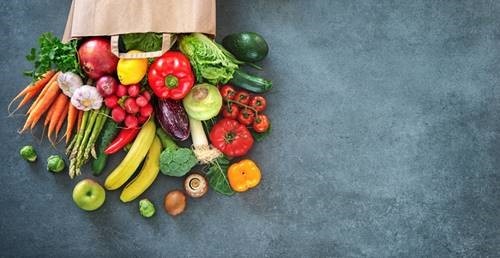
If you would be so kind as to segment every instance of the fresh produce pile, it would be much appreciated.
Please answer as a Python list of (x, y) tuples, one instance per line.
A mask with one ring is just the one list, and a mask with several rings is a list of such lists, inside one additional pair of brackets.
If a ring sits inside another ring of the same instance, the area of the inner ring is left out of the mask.
[[(104, 187), (90, 178), (81, 180), (74, 188), (73, 200), (81, 209), (89, 211), (98, 209), (105, 202), (105, 191), (123, 188), (120, 197), (122, 202), (130, 202), (141, 196), (153, 183), (160, 172), (165, 176), (185, 178), (183, 186), (166, 192), (164, 202), (165, 211), (173, 217), (183, 212), (189, 197), (196, 198), (203, 197), (209, 188), (224, 195), (232, 195), (236, 192), (244, 192), (257, 186), (262, 178), (259, 166), (247, 156), (255, 142), (264, 139), (271, 131), (270, 120), (266, 114), (267, 101), (263, 94), (273, 88), (270, 81), (244, 71), (243, 66), (261, 69), (256, 63), (264, 59), (268, 52), (268, 45), (258, 33), (244, 32), (227, 35), (220, 44), (200, 33), (176, 35), (178, 40), (171, 50), (156, 58), (119, 59), (111, 51), (110, 40), (106, 37), (90, 37), (63, 43), (49, 32), (39, 37), (39, 49), (32, 49), (27, 58), (33, 65), (33, 69), (25, 73), (34, 81), (15, 97), (8, 108), (11, 114), (27, 106), (25, 123), (20, 133), (33, 129), (43, 120), (43, 132), (54, 147), (61, 139), (66, 141), (66, 159), (56, 154), (47, 158), (47, 169), (55, 174), (67, 169), (71, 179), (80, 175), (88, 162), (94, 176), (105, 175)], [(130, 53), (157, 51), (161, 46), (162, 34), (150, 33), (123, 34), (120, 40), (120, 50)], [(153, 217), (156, 208), (151, 200), (143, 199), (139, 201), (139, 213), (145, 217)], [(37, 162), (37, 152), (31, 145), (20, 148), (20, 155), (29, 162)], [(124, 159), (114, 168), (107, 166), (108, 156), (126, 150)], [(17, 101), (17, 107), (11, 112), (11, 106)]]

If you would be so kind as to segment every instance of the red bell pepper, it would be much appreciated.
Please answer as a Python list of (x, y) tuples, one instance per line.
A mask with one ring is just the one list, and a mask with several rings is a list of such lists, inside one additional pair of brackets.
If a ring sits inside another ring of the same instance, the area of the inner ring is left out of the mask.
[(185, 97), (193, 86), (195, 81), (189, 60), (189, 59), (180, 52), (176, 51), (167, 51), (166, 53), (156, 59), (151, 65), (148, 71), (148, 81), (151, 88), (156, 96), (161, 99), (170, 99), (179, 100)]
[(108, 145), (104, 151), (104, 153), (108, 155), (113, 154), (121, 150), (129, 143), (133, 141), (139, 132), (141, 128), (139, 127), (135, 127), (131, 128), (127, 128), (121, 129), (121, 130), (112, 142)]
[(237, 121), (233, 119), (224, 118), (216, 123), (212, 128), (209, 135), (210, 140), (213, 146), (218, 149), (227, 156), (236, 157), (245, 155), (251, 148), (253, 144), (254, 140), (251, 133), (245, 126), (241, 124)]

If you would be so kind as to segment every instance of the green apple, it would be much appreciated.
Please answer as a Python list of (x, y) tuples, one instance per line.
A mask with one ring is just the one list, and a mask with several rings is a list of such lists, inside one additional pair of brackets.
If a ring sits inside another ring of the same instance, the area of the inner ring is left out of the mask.
[(80, 208), (87, 211), (92, 211), (98, 209), (104, 203), (105, 199), (105, 191), (103, 187), (98, 183), (90, 179), (84, 179), (78, 183), (75, 187), (73, 191), (73, 199), (76, 205)]

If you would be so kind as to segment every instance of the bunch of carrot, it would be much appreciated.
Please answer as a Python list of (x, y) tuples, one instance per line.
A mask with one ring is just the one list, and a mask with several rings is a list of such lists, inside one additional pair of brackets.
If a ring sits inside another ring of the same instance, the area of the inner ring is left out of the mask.
[[(51, 70), (45, 73), (41, 79), (29, 85), (25, 88), (13, 99), (9, 105), (9, 113), (12, 114), (27, 104), (32, 99), (36, 98), (26, 113), (27, 119), (20, 133), (24, 132), (29, 129), (33, 129), (41, 118), (45, 114), (44, 129), (48, 127), (47, 134), (50, 142), (55, 145), (59, 133), (65, 121), (67, 121), (66, 131), (65, 131), (66, 143), (68, 143), (78, 118), (83, 116), (83, 112), (76, 109), (70, 102), (69, 98), (63, 94), (59, 87), (57, 80), (60, 73)], [(14, 111), (10, 112), (10, 107), (15, 101), (23, 96), (23, 98)], [(55, 133), (55, 140), (52, 138)]]

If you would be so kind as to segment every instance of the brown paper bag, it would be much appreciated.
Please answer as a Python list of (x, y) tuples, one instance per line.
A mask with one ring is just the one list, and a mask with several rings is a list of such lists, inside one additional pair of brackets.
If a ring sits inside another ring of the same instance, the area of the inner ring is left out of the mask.
[[(216, 22), (216, 5), (215, 0), (73, 0), (70, 9), (63, 37), (63, 43), (75, 38), (91, 36), (111, 36), (111, 44), (113, 53), (122, 58), (137, 58), (156, 57), (161, 55), (169, 49), (176, 40), (173, 34), (198, 32), (215, 36)], [(119, 34), (136, 33), (144, 33), (147, 32), (163, 33), (163, 43), (161, 51), (136, 54), (118, 53), (118, 38)]]

